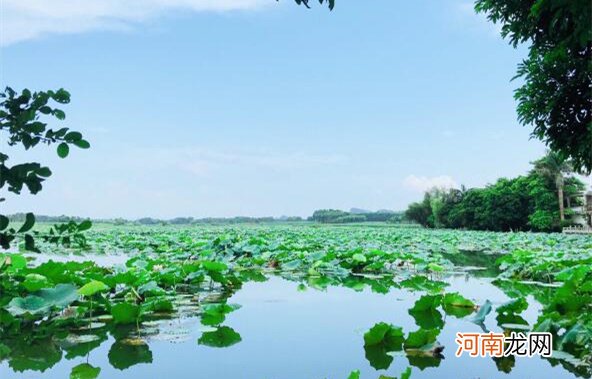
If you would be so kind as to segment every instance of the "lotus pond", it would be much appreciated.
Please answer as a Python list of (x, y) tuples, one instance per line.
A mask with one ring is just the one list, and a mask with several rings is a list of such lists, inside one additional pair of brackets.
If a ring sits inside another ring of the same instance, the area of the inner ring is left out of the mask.
[[(11, 252), (0, 255), (0, 378), (211, 378), (310, 379), (373, 378), (590, 378), (592, 374), (592, 237), (576, 235), (429, 230), (382, 225), (341, 226), (272, 224), (254, 225), (173, 227), (99, 226), (88, 233), (89, 246), (82, 251), (42, 244), (40, 254), (21, 253), (16, 245)], [(535, 331), (553, 334), (552, 357), (455, 357), (457, 332), (486, 332), (506, 333)]]

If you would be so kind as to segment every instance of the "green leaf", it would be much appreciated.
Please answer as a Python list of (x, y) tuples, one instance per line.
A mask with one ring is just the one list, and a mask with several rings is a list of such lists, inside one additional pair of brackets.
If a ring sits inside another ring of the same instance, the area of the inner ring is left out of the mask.
[(35, 241), (33, 237), (29, 234), (25, 234), (24, 238), (25, 242), (25, 250), (35, 252), (39, 252), (35, 245)]
[(92, 222), (89, 220), (85, 220), (78, 224), (77, 229), (80, 232), (88, 230), (92, 227)]
[(352, 260), (357, 263), (361, 263), (360, 264), (368, 262), (367, 261), (367, 259), (365, 255), (359, 253), (352, 255)]
[(208, 271), (216, 272), (220, 272), (224, 271), (228, 269), (228, 266), (222, 262), (207, 261), (203, 261), (202, 264), (204, 268)]
[(455, 293), (448, 293), (444, 295), (442, 303), (443, 308), (446, 314), (461, 318), (473, 313), (475, 308), (475, 304), (458, 293), (454, 292)]
[(349, 374), (348, 379), (360, 379), (360, 371), (358, 370), (354, 370)]
[(68, 132), (64, 137), (65, 140), (69, 142), (71, 142), (78, 141), (82, 139), (82, 135), (80, 132), (72, 131), (73, 132)]
[(36, 173), (38, 176), (47, 177), (51, 176), (52, 172), (51, 171), (48, 167), (40, 167), (36, 172)]
[(457, 292), (453, 292), (455, 293), (449, 293), (445, 294), (443, 299), (443, 303), (445, 306), (464, 307), (473, 308), (476, 306), (475, 305), (471, 300), (467, 299), (461, 295)]
[(65, 103), (69, 103), (70, 99), (70, 93), (61, 87), (59, 90), (58, 90), (54, 93), (53, 94), (52, 98), (56, 101), (63, 104)]
[(140, 295), (151, 294), (151, 295), (158, 294), (162, 294), (166, 291), (159, 286), (158, 285), (156, 281), (151, 281), (149, 282), (144, 284), (138, 287), (137, 291)]
[(416, 324), (421, 328), (426, 329), (440, 329), (445, 325), (441, 314), (437, 309), (442, 300), (442, 295), (424, 295), (418, 300), (416, 302), (413, 308), (409, 309), (408, 312), (415, 320)]
[(51, 307), (51, 303), (47, 302), (46, 300), (38, 296), (31, 295), (24, 298), (19, 297), (13, 298), (10, 302), (5, 308), (11, 315), (16, 316), (20, 316), (28, 313), (33, 315), (45, 313), (49, 311)]
[(559, 350), (563, 350), (569, 352), (573, 352), (579, 348), (577, 347), (582, 347), (586, 346), (588, 342), (592, 342), (592, 336), (590, 335), (590, 331), (585, 328), (581, 323), (577, 323), (572, 327), (568, 330), (564, 334), (560, 341)]
[(442, 295), (423, 295), (415, 302), (414, 307), (409, 310), (412, 312), (419, 312), (430, 311), (434, 310), (441, 304), (442, 300)]
[(25, 222), (17, 232), (18, 233), (24, 233), (28, 231), (34, 226), (35, 222), (35, 218), (34, 214), (29, 212), (25, 216)]
[(382, 322), (374, 325), (369, 331), (364, 334), (364, 342), (365, 346), (382, 345), (390, 351), (400, 350), (404, 340), (404, 335), (401, 327), (398, 327)]
[(427, 265), (427, 269), (432, 272), (441, 272), (445, 269), (442, 266), (432, 262)]
[(128, 324), (135, 323), (139, 317), (140, 313), (140, 307), (134, 304), (125, 302), (114, 305), (111, 309), (111, 313), (113, 317), (114, 322), (118, 324)]
[(0, 215), (0, 231), (1, 231), (7, 228), (9, 224), (9, 220), (8, 217), (4, 216), (5, 215)]
[(53, 112), (52, 112), (55, 117), (60, 120), (64, 120), (66, 116), (65, 117), (65, 112), (59, 109), (54, 109)]
[(24, 269), (27, 265), (27, 261), (25, 257), (23, 255), (19, 254), (14, 254), (10, 255), (10, 265), (13, 271), (15, 270), (19, 270)]
[(439, 334), (439, 329), (420, 329), (416, 331), (409, 333), (405, 341), (404, 346), (405, 349), (420, 349), (435, 342), (437, 337)]
[(35, 294), (49, 301), (54, 305), (59, 308), (64, 308), (69, 305), (73, 302), (78, 299), (77, 289), (74, 285), (70, 284), (59, 284), (53, 288), (45, 288), (38, 291)]
[(235, 303), (230, 305), (224, 303), (220, 304), (208, 304), (204, 305), (201, 320), (202, 325), (218, 325), (222, 323), (225, 319), (225, 315), (241, 307)]
[(59, 144), (57, 148), (57, 153), (60, 158), (65, 158), (68, 156), (69, 152), (69, 147), (67, 143), (63, 142)]
[(80, 295), (88, 297), (100, 292), (105, 292), (103, 291), (109, 290), (109, 286), (108, 286), (104, 283), (100, 281), (94, 280), (92, 280), (92, 281), (86, 284), (77, 291)]
[(83, 139), (81, 139), (73, 142), (74, 145), (82, 149), (86, 149), (90, 148), (90, 143), (87, 141)]
[(96, 368), (91, 365), (87, 363), (83, 363), (79, 365), (74, 367), (73, 367), (70, 375), (70, 379), (96, 379), (99, 375), (101, 371), (101, 368), (97, 367)]
[(159, 297), (161, 298), (151, 299), (142, 304), (142, 311), (163, 312), (172, 312), (174, 308), (172, 302), (168, 299), (164, 297)]
[(520, 313), (527, 309), (528, 308), (528, 304), (525, 298), (518, 298), (509, 301), (505, 303), (498, 307), (497, 307), (496, 311), (499, 313)]
[(34, 292), (49, 286), (49, 281), (45, 276), (38, 274), (32, 273), (26, 275), (25, 279), (22, 284), (28, 292)]
[(238, 343), (242, 340), (241, 335), (231, 328), (226, 326), (221, 326), (215, 331), (208, 332), (204, 332), (198, 341), (199, 344), (211, 347), (219, 348), (228, 347)]
[(20, 316), (27, 313), (35, 315), (48, 313), (52, 308), (57, 308), (60, 310), (71, 304), (73, 302), (78, 299), (76, 287), (70, 284), (60, 284), (55, 287), (47, 289), (42, 289), (24, 298), (18, 297), (12, 299), (5, 309), (14, 316)]
[(416, 275), (411, 278), (404, 280), (400, 283), (403, 287), (415, 290), (423, 291), (438, 292), (448, 285), (447, 283), (440, 281), (431, 280), (425, 277), (426, 276)]

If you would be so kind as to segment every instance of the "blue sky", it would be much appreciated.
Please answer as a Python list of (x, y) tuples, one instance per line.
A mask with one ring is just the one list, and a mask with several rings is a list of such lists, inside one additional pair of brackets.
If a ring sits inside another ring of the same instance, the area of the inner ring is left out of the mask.
[(55, 124), (81, 131), (91, 143), (92, 149), (74, 151), (65, 161), (56, 157), (53, 149), (41, 146), (24, 155), (21, 150), (9, 150), (13, 163), (36, 158), (50, 166), (54, 173), (38, 196), (9, 197), (2, 210), (103, 217), (250, 216), (309, 215), (315, 208), (403, 209), (430, 185), (482, 186), (497, 179), (526, 173), (530, 162), (544, 153), (544, 144), (529, 138), (530, 128), (517, 124), (513, 91), (520, 83), (510, 81), (526, 49), (512, 49), (483, 17), (473, 14), (471, 3), (463, 0), (400, 1), (380, 0), (370, 2), (339, 0), (333, 13), (315, 3), (310, 11), (287, 0), (150, 0), (142, 1), (4, 0), (2, 12), (1, 85), (16, 88), (47, 89), (63, 87), (72, 93), (72, 103), (65, 108), (67, 120)]

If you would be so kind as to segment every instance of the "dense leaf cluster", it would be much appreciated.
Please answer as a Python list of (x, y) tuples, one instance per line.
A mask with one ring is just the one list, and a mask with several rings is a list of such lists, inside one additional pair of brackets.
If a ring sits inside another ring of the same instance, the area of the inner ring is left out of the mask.
[[(575, 177), (564, 177), (560, 172), (561, 182), (560, 199), (566, 210), (558, 208), (558, 185), (556, 176), (546, 174), (538, 169), (538, 165), (535, 161), (535, 168), (527, 175), (511, 179), (503, 178), (484, 188), (460, 189), (433, 189), (425, 193), (424, 199), (420, 202), (410, 204), (405, 213), (407, 218), (428, 227), (449, 228), (461, 228), (479, 230), (504, 231), (560, 231), (561, 227), (569, 224), (572, 213), (570, 206), (582, 205), (581, 193), (585, 190), (584, 184)], [(564, 212), (567, 217), (563, 223), (560, 212)]]
[[(557, 334), (557, 352), (563, 354), (561, 362), (577, 362), (577, 370), (585, 370), (579, 364), (589, 359), (590, 239), (557, 234), (512, 233), (512, 234), (402, 228), (385, 226), (266, 225), (180, 227), (131, 225), (88, 232), (89, 243), (96, 252), (134, 252), (127, 257), (124, 266), (102, 266), (95, 262), (45, 262), (36, 264), (20, 254), (0, 254), (0, 360), (7, 359), (13, 369), (34, 363), (18, 364), (23, 355), (35, 362), (32, 369), (42, 371), (60, 361), (62, 350), (68, 355), (86, 354), (112, 336), (115, 339), (108, 355), (112, 366), (121, 370), (153, 359), (145, 338), (160, 332), (153, 327), (155, 321), (172, 317), (198, 316), (205, 329), (197, 343), (217, 349), (241, 342), (240, 334), (224, 324), (227, 314), (240, 308), (226, 301), (248, 281), (265, 281), (270, 274), (299, 283), (299, 288), (327, 289), (330, 286), (343, 286), (359, 292), (365, 289), (385, 295), (393, 288), (422, 294), (408, 311), (419, 329), (403, 334), (397, 327), (380, 324), (364, 339), (364, 351), (372, 367), (388, 367), (393, 358), (390, 353), (403, 351), (410, 365), (423, 369), (440, 365), (442, 348), (436, 340), (446, 321), (443, 314), (483, 326), (490, 313), (497, 313), (497, 325), (505, 330), (547, 327)], [(461, 270), (453, 262), (460, 262), (461, 265), (473, 265), (461, 260), (479, 254), (493, 264), (494, 254), (506, 254), (499, 264), (505, 272), (497, 283), (513, 302), (496, 307), (488, 301), (478, 306), (458, 292), (447, 291), (446, 273)], [(545, 308), (533, 327), (519, 316), (525, 307), (524, 298), (533, 293)], [(517, 281), (525, 278), (565, 283), (563, 287), (525, 287)], [(35, 352), (44, 352), (48, 357), (35, 359)], [(560, 326), (571, 333), (564, 335)]]
[[(52, 102), (62, 105), (69, 104), (71, 95), (65, 90), (32, 92), (26, 89), (19, 93), (8, 87), (0, 95), (0, 132), (7, 133), (6, 143), (10, 146), (22, 145), (26, 151), (40, 144), (57, 144), (57, 155), (62, 158), (68, 157), (71, 145), (86, 150), (90, 145), (79, 132), (73, 131), (68, 128), (50, 129), (45, 121), (46, 116), (52, 116), (59, 120), (65, 120), (65, 114), (63, 110), (52, 106)], [(18, 195), (25, 187), (32, 194), (36, 194), (42, 190), (44, 181), (52, 175), (51, 169), (36, 162), (23, 163), (11, 166), (8, 165), (9, 155), (0, 152), (0, 190), (5, 189)], [(24, 248), (36, 252), (34, 233), (28, 233), (35, 224), (35, 216), (31, 213), (26, 213), (25, 222), (20, 228), (9, 227), (9, 220), (7, 216), (0, 214), (0, 247), (7, 250), (13, 242), (20, 234), (24, 241)], [(51, 241), (64, 243), (68, 245), (72, 242), (84, 244), (84, 238), (79, 232), (89, 229), (88, 221), (77, 225), (72, 221), (67, 224), (55, 226), (44, 239)], [(0, 203), (6, 200), (0, 197)]]
[(526, 0), (476, 0), (476, 10), (487, 15), (489, 20), (501, 26), (501, 34), (514, 46), (525, 43), (530, 47), (528, 57), (519, 65), (517, 75), (525, 81), (515, 94), (519, 119), (524, 125), (534, 125), (533, 136), (544, 141), (551, 149), (560, 153), (563, 157), (572, 159), (576, 169), (589, 173), (592, 169), (592, 29), (590, 24), (592, 19), (592, 7), (588, 0), (560, 0), (548, 1)]

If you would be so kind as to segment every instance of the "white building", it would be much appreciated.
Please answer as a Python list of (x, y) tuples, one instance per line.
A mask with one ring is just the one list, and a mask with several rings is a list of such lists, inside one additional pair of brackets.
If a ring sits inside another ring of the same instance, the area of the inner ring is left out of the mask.
[(583, 227), (592, 227), (592, 190), (582, 194), (583, 200), (583, 205), (570, 208), (573, 212), (572, 221), (577, 224)]

